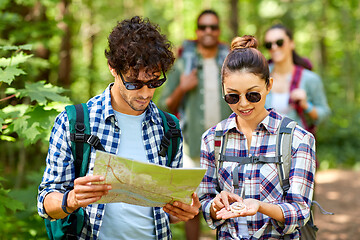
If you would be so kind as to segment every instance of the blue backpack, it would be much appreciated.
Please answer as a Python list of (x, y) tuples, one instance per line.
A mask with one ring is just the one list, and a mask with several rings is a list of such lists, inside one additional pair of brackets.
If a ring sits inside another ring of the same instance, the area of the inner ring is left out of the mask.
[[(101, 145), (100, 140), (96, 135), (91, 135), (87, 105), (84, 103), (81, 104), (65, 106), (69, 121), (71, 145), (73, 156), (75, 160), (75, 178), (85, 176), (87, 172), (91, 148), (92, 147), (98, 150), (105, 151), (104, 147)], [(79, 208), (65, 218), (52, 221), (45, 219), (45, 226), (49, 239), (54, 240), (59, 240), (66, 239), (70, 240), (75, 239), (79, 236), (84, 226), (85, 220), (85, 213), (83, 208)], [(178, 119), (174, 115), (164, 112), (159, 109), (160, 115), (162, 119), (164, 131), (164, 135), (161, 141), (159, 155), (164, 157), (167, 155), (168, 157), (166, 165), (170, 166), (179, 148), (181, 132)]]

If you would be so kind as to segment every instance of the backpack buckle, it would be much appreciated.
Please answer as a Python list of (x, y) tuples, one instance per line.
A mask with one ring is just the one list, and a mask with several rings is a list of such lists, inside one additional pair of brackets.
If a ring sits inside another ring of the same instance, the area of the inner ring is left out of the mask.
[(96, 136), (94, 135), (90, 135), (86, 142), (92, 146), (96, 146), (100, 143), (100, 139)]
[(70, 134), (70, 140), (73, 142), (86, 142), (85, 139), (85, 134), (81, 133), (72, 133), (74, 134)]
[(171, 137), (180, 137), (181, 135), (181, 133), (179, 129), (171, 129), (167, 130), (170, 131), (171, 135)]
[(260, 159), (260, 157), (258, 156), (251, 156), (250, 159), (251, 163), (258, 163)]

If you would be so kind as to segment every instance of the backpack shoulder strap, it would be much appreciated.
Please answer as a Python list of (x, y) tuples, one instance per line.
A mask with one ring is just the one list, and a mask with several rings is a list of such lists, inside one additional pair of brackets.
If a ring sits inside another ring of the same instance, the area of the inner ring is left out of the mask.
[(295, 89), (299, 87), (301, 81), (302, 73), (304, 69), (303, 67), (296, 65), (295, 66), (295, 67), (292, 77), (290, 85), (290, 92)]
[(91, 135), (91, 131), (89, 121), (89, 115), (87, 106), (84, 102), (83, 104), (69, 105), (64, 108), (66, 109), (69, 121), (70, 134), (71, 146), (73, 154), (75, 161), (75, 178), (85, 176), (88, 168), (88, 163), (90, 154), (91, 146), (92, 146), (99, 150), (106, 151), (101, 144), (99, 139), (96, 135)]
[(279, 127), (277, 131), (276, 150), (276, 156), (281, 156), (280, 160), (282, 164), (278, 164), (278, 171), (279, 175), (280, 183), (284, 192), (284, 196), (286, 194), (290, 187), (289, 179), (289, 175), (291, 166), (291, 154), (292, 142), (295, 126), (296, 128), (297, 123), (288, 117), (284, 117), (281, 121)]
[(159, 109), (158, 109), (161, 117), (162, 119), (164, 131), (164, 136), (162, 137), (160, 146), (159, 155), (165, 157), (167, 154), (168, 158), (167, 161), (166, 166), (170, 166), (175, 157), (177, 152), (179, 148), (181, 133), (179, 121), (174, 115), (163, 111)]
[[(223, 127), (220, 122), (219, 124), (217, 124), (215, 129), (214, 144), (214, 155), (216, 174), (216, 178), (219, 179), (219, 169), (221, 166), (219, 165), (223, 163), (224, 162), (220, 161), (225, 152), (228, 136), (228, 134), (224, 134), (223, 129)], [(217, 184), (217, 191), (220, 192), (221, 190), (219, 184)]]

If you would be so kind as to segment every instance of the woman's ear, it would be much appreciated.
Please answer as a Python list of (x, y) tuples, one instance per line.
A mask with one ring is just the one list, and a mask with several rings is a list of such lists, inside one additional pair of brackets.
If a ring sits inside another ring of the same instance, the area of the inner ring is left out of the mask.
[(271, 76), (269, 79), (269, 82), (266, 88), (267, 90), (267, 95), (269, 93), (272, 88), (273, 84), (273, 79)]

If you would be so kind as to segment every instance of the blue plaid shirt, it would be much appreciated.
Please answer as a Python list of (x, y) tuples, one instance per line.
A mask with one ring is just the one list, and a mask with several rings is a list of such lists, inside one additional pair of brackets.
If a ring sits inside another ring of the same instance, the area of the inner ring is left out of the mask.
[[(51, 133), (48, 153), (46, 161), (46, 167), (42, 181), (39, 187), (38, 198), (38, 214), (44, 218), (50, 218), (46, 213), (44, 207), (43, 202), (46, 195), (52, 192), (59, 192), (63, 193), (68, 189), (72, 189), (75, 177), (74, 160), (72, 153), (70, 137), (69, 124), (66, 112), (64, 111), (57, 116)], [(121, 128), (126, 126), (118, 126), (111, 103), (110, 89), (112, 85), (111, 83), (102, 94), (94, 97), (87, 102), (90, 120), (91, 134), (97, 135), (100, 139), (102, 144), (108, 153), (116, 154), (119, 147)], [(143, 142), (145, 146), (147, 157), (149, 162), (161, 165), (166, 165), (167, 157), (162, 157), (158, 155), (162, 136), (164, 135), (161, 118), (158, 110), (155, 104), (151, 101), (146, 111), (146, 115), (142, 125), (143, 127)], [(80, 239), (96, 239), (98, 238), (104, 212), (106, 208), (106, 204), (91, 204), (85, 208), (86, 216), (85, 215), (86, 222), (81, 234)], [(162, 208), (156, 207), (153, 208), (155, 223), (156, 239), (171, 239), (169, 216), (164, 212)], [(176, 168), (182, 167), (182, 136), (181, 138), (180, 147), (173, 162), (171, 163), (171, 167)], [(89, 167), (87, 175), (92, 175), (95, 158), (95, 149), (91, 148)]]
[[(239, 189), (233, 187), (233, 172), (238, 163), (226, 162), (219, 168), (219, 180), (217, 178), (214, 154), (215, 126), (203, 134), (201, 150), (201, 167), (208, 169), (199, 187), (199, 196), (202, 206), (203, 214), (209, 226), (213, 229), (217, 228), (219, 239), (241, 239), (236, 218), (225, 220), (215, 220), (210, 217), (210, 207), (214, 197), (218, 194), (217, 187), (221, 190), (235, 193), (246, 198), (251, 198), (278, 205), (284, 213), (285, 223), (279, 222), (261, 213), (246, 217), (250, 239), (281, 239), (285, 234), (290, 236), (290, 239), (299, 239), (299, 233), (297, 229), (305, 224), (310, 216), (310, 208), (313, 194), (315, 167), (315, 141), (312, 135), (297, 125), (294, 132), (292, 147), (292, 161), (290, 173), (290, 188), (285, 198), (279, 181), (276, 163), (260, 164), (247, 164), (239, 166)], [(226, 154), (239, 157), (258, 156), (274, 157), (276, 150), (276, 132), (280, 124), (281, 116), (271, 109), (269, 114), (257, 127), (253, 133), (250, 148), (247, 147), (247, 140), (244, 134), (238, 130), (236, 123), (236, 114), (234, 113), (228, 118), (219, 123), (220, 127), (228, 136), (228, 141), (226, 147)]]

